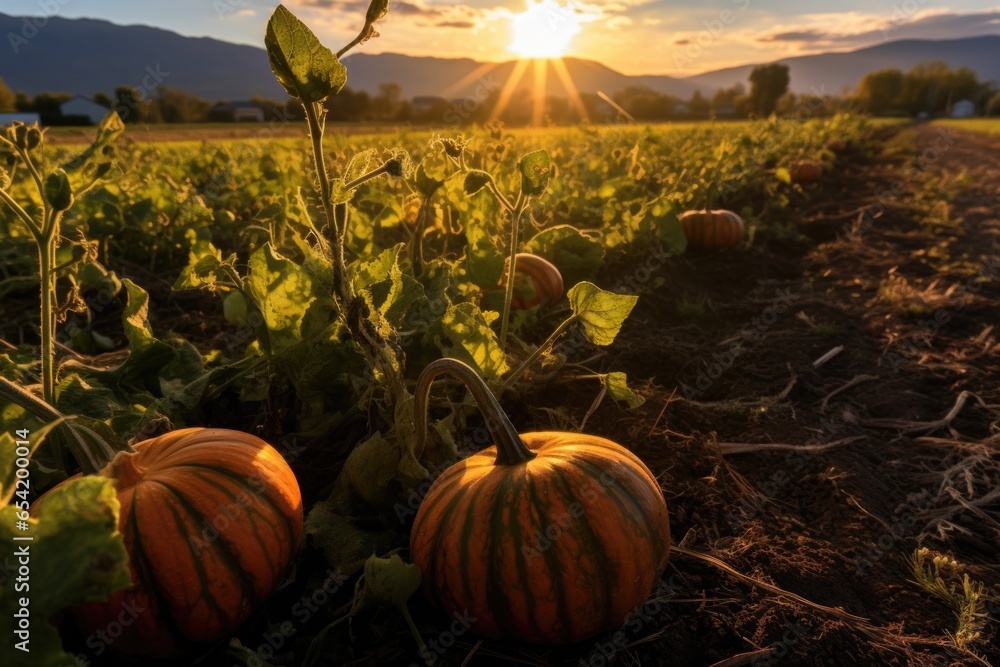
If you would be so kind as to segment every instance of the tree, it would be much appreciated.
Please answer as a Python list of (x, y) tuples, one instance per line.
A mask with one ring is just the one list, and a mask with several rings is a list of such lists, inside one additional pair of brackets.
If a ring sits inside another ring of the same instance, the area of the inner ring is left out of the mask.
[(379, 94), (372, 100), (371, 109), (376, 118), (382, 120), (390, 120), (395, 118), (398, 112), (398, 108), (402, 90), (400, 85), (396, 83), (382, 83), (378, 85), (379, 90)]
[(211, 106), (208, 102), (192, 94), (176, 89), (161, 86), (158, 90), (158, 96), (157, 105), (163, 122), (172, 123), (190, 123), (205, 122), (208, 118)]
[(882, 115), (893, 109), (898, 107), (904, 84), (904, 73), (897, 68), (887, 68), (866, 74), (859, 82), (855, 96), (866, 111), (874, 115)]
[(788, 66), (775, 63), (755, 67), (752, 71), (749, 78), (751, 84), (750, 99), (754, 110), (762, 116), (769, 116), (774, 112), (777, 102), (788, 90), (790, 79)]
[(985, 114), (991, 116), (1000, 116), (1000, 92), (996, 92), (988, 101), (985, 107)]
[(0, 112), (12, 112), (16, 110), (16, 97), (12, 91), (7, 86), (1, 76), (0, 78)]
[(106, 94), (102, 92), (99, 92), (94, 94), (92, 98), (94, 102), (110, 109), (113, 103), (110, 97)]
[(921, 112), (926, 112), (931, 114), (945, 112), (948, 108), (949, 104), (963, 99), (978, 100), (980, 92), (980, 85), (975, 72), (965, 67), (953, 71), (945, 62), (931, 62), (918, 64), (904, 75), (902, 91), (900, 97), (900, 106), (915, 115)]
[(708, 117), (711, 110), (711, 102), (703, 96), (701, 92), (696, 89), (688, 103), (689, 111), (692, 118), (697, 118), (702, 119)]

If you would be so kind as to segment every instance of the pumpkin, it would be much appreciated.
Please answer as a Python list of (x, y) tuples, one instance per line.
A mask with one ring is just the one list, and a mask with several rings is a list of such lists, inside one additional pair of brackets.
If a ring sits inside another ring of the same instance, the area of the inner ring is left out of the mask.
[(745, 229), (745, 224), (742, 218), (733, 211), (725, 210), (701, 210), (699, 211), (688, 211), (682, 214), (679, 219), (687, 237), (688, 247), (695, 249), (714, 249), (737, 246), (743, 242)]
[(537, 255), (526, 253), (518, 253), (515, 259), (515, 285), (511, 305), (511, 310), (525, 310), (538, 305), (555, 303), (562, 297), (564, 290), (564, 284), (562, 276), (557, 267), (547, 260)]
[(798, 184), (809, 184), (817, 182), (820, 178), (822, 174), (822, 167), (817, 163), (810, 160), (799, 160), (791, 165), (789, 172), (792, 182)]
[(417, 512), (411, 532), (410, 556), (423, 572), (422, 587), (427, 597), (450, 613), (473, 618), (472, 631), (485, 636), (546, 644), (574, 643), (621, 626), (628, 613), (644, 602), (666, 564), (670, 544), (668, 510), (656, 478), (634, 453), (607, 439), (585, 434), (562, 432), (517, 433), (481, 379), (470, 367), (451, 358), (430, 363), (418, 381), (415, 406), (418, 437), (425, 437), (428, 386), (441, 372), (456, 376), (466, 384), (483, 411), (496, 444), (450, 467), (434, 481)]
[[(119, 528), (130, 559), (132, 587), (113, 594), (106, 602), (87, 602), (72, 611), (84, 638), (117, 624), (122, 633), (111, 642), (111, 649), (125, 655), (159, 657), (179, 656), (189, 642), (213, 642), (231, 634), (276, 587), (298, 551), (302, 540), (303, 520), (301, 496), (295, 476), (280, 454), (264, 441), (246, 433), (224, 429), (190, 428), (175, 431), (133, 445), (134, 452), (120, 452), (99, 474), (116, 481), (120, 506)], [(34, 506), (44, 502), (43, 495)]]

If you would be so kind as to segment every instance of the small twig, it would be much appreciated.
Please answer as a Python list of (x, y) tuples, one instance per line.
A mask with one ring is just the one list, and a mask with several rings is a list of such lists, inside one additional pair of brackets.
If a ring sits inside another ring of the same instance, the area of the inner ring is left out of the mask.
[(652, 436), (655, 430), (663, 416), (667, 408), (672, 402), (677, 390), (676, 386), (667, 399), (662, 408), (649, 432), (648, 436)]
[(746, 665), (758, 664), (759, 660), (765, 659), (774, 653), (775, 648), (765, 648), (754, 651), (739, 654), (712, 664), (710, 667), (740, 667)]
[(821, 412), (825, 412), (827, 408), (829, 400), (840, 393), (865, 382), (879, 379), (879, 376), (873, 375), (866, 375), (862, 374), (855, 377), (845, 384), (825, 396), (821, 403)]
[(461, 667), (466, 667), (472, 658), (473, 656), (483, 643), (483, 639), (479, 639), (469, 652), (461, 664)]
[(822, 356), (815, 360), (812, 364), (813, 368), (818, 368), (843, 352), (845, 348), (842, 344), (832, 349)]
[(961, 411), (970, 398), (975, 398), (981, 406), (988, 407), (981, 398), (969, 391), (962, 391), (957, 398), (955, 403), (946, 416), (939, 420), (926, 422), (892, 419), (879, 419), (865, 420), (865, 424), (876, 428), (899, 429), (902, 433), (931, 432), (949, 425)]
[(855, 436), (824, 444), (816, 445), (794, 445), (775, 443), (717, 443), (723, 455), (730, 455), (777, 450), (786, 450), (817, 453), (853, 443), (860, 440), (864, 440), (867, 436)]

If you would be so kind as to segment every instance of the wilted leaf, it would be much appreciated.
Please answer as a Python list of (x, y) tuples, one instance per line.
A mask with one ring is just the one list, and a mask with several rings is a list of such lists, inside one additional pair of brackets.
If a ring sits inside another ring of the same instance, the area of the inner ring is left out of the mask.
[(522, 190), (526, 195), (539, 196), (544, 192), (552, 176), (552, 166), (550, 158), (546, 150), (540, 150), (528, 154), (522, 157), (518, 164), (522, 177)]
[(609, 395), (615, 400), (625, 403), (631, 408), (635, 408), (641, 405), (645, 402), (644, 398), (629, 388), (627, 382), (627, 375), (622, 372), (613, 372), (604, 376), (604, 384)]

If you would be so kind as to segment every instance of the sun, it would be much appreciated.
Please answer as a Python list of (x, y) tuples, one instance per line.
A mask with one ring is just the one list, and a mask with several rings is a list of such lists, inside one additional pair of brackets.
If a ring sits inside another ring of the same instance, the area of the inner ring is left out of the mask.
[(576, 13), (554, 0), (527, 0), (527, 10), (513, 16), (513, 40), (509, 46), (509, 50), (523, 58), (560, 58), (567, 52), (573, 37), (581, 31), (580, 22)]

